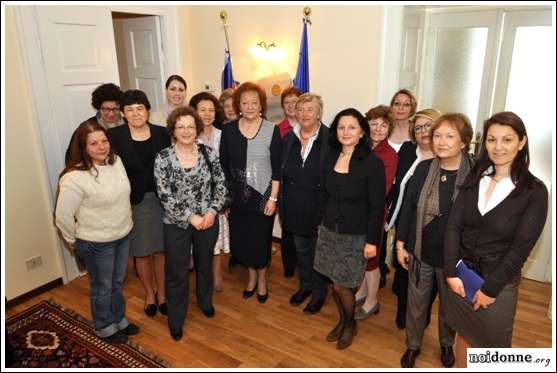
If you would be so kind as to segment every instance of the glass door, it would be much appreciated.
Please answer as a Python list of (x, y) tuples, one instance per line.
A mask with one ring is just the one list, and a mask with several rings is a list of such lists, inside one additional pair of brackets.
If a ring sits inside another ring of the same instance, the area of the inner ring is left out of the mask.
[[(555, 54), (550, 52), (551, 48), (555, 48), (555, 35), (551, 23), (551, 10), (533, 10), (531, 11), (509, 11), (505, 13), (501, 45), (500, 60), (495, 88), (492, 112), (511, 111), (517, 114), (525, 124), (528, 134), (530, 157), (530, 172), (543, 181), (552, 195), (552, 139), (555, 132), (556, 119), (555, 104)], [(552, 205), (551, 202), (545, 228), (523, 270), (523, 276), (541, 281), (551, 281), (551, 267), (546, 264), (551, 261), (551, 213)]]

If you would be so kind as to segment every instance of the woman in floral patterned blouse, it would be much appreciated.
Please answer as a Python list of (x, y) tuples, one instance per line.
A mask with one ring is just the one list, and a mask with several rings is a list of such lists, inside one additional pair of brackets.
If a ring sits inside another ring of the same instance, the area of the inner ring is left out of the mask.
[(169, 328), (171, 336), (176, 340), (180, 340), (182, 336), (182, 327), (187, 313), (189, 288), (189, 278), (187, 268), (191, 249), (193, 253), (196, 271), (196, 293), (198, 305), (207, 317), (214, 317), (215, 313), (212, 300), (213, 292), (212, 260), (214, 247), (217, 239), (219, 228), (217, 214), (224, 206), (227, 191), (224, 176), (219, 161), (217, 153), (210, 148), (197, 142), (197, 138), (203, 130), (203, 123), (195, 111), (189, 107), (183, 107), (174, 110), (167, 119), (167, 129), (173, 141), (173, 145), (159, 152), (155, 160), (155, 176), (158, 194), (164, 210), (163, 222), (166, 256), (166, 284)]

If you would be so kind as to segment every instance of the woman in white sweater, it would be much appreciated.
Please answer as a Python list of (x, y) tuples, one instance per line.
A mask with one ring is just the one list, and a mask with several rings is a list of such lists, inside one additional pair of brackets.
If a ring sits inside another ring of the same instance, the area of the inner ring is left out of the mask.
[(121, 160), (112, 150), (105, 129), (93, 120), (87, 120), (76, 129), (70, 148), (70, 159), (60, 178), (58, 199), (56, 209), (56, 224), (69, 248), (73, 251), (86, 263), (90, 280), (90, 301), (95, 331), (98, 336), (110, 343), (121, 343), (127, 341), (127, 336), (139, 333), (139, 327), (129, 322), (125, 316), (125, 300), (123, 294), (123, 284), (127, 269), (127, 260), (129, 249), (128, 235), (133, 226), (129, 196), (130, 192), (130, 185)]

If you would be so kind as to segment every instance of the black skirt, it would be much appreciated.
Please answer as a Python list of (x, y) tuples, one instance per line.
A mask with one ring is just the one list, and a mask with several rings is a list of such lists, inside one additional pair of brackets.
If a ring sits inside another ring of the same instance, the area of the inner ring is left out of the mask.
[(246, 266), (251, 268), (260, 269), (265, 267), (269, 264), (271, 257), (272, 234), (274, 219), (274, 215), (267, 216), (260, 212), (243, 212), (233, 209), (230, 210), (229, 220), (230, 234), (230, 246), (232, 255), (241, 263)]

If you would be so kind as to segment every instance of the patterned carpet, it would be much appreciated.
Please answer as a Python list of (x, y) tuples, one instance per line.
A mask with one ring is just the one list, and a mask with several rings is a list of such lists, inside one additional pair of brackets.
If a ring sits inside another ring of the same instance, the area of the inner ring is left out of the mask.
[(6, 327), (12, 350), (13, 362), (9, 367), (25, 367), (29, 368), (44, 367), (55, 368), (70, 367), (87, 368), (116, 367), (136, 368), (151, 367), (166, 367), (166, 363), (141, 349), (130, 341), (125, 344), (108, 344), (96, 336), (89, 323), (73, 311), (65, 309), (51, 301), (44, 301), (6, 320)]

